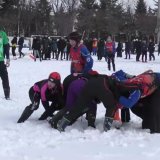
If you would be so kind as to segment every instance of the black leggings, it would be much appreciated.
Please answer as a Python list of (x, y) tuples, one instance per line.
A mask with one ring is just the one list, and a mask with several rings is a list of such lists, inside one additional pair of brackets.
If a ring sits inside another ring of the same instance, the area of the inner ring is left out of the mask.
[(113, 71), (115, 71), (115, 63), (114, 54), (112, 53), (113, 54), (108, 54), (107, 58), (108, 68), (110, 71), (111, 69), (111, 64), (112, 62)]
[(142, 128), (145, 129), (150, 129), (151, 131), (151, 133), (160, 133), (160, 97), (160, 86), (153, 94), (147, 97), (142, 99), (132, 108), (132, 112), (141, 118), (142, 118)]
[(9, 81), (7, 69), (5, 64), (4, 61), (1, 61), (0, 64), (0, 76), (2, 80), (2, 84), (5, 96), (5, 97), (9, 97), (10, 91)]
[(40, 101), (40, 95), (37, 94), (33, 89), (33, 87), (31, 87), (29, 91), (29, 97), (31, 101), (32, 105), (35, 101), (37, 104), (37, 108), (36, 109), (40, 108), (39, 107)]
[(12, 47), (12, 55), (15, 56), (16, 56), (15, 49), (16, 51), (16, 47)]
[(154, 52), (149, 51), (149, 60), (151, 61), (153, 57), (153, 60), (155, 60)]

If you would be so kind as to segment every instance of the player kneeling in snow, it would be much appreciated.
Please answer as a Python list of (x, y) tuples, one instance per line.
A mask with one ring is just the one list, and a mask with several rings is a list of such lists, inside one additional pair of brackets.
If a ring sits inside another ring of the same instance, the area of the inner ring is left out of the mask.
[[(158, 73), (150, 72), (146, 72), (144, 73), (127, 80), (121, 81), (117, 81), (117, 80), (107, 76), (105, 77), (98, 77), (94, 79), (89, 80), (81, 93), (74, 106), (70, 111), (70, 112), (65, 114), (61, 120), (57, 123), (57, 129), (60, 131), (64, 131), (66, 127), (85, 112), (88, 110), (87, 104), (91, 101), (95, 99), (97, 99), (102, 102), (107, 110), (106, 111), (105, 119), (104, 124), (104, 130), (106, 131), (110, 129), (112, 124), (113, 120), (114, 111), (116, 110), (116, 104), (115, 100), (118, 100), (122, 106), (126, 108), (130, 108), (134, 107), (141, 98), (147, 97), (153, 94), (153, 95), (157, 92), (156, 97), (155, 95), (152, 99), (152, 103), (154, 104), (157, 100), (158, 94), (157, 90), (160, 86), (160, 74)], [(153, 117), (152, 124), (154, 125), (158, 125), (159, 127), (159, 121), (160, 123), (158, 116), (160, 112), (156, 113), (156, 111), (160, 111), (155, 107), (154, 106), (155, 112), (154, 110), (152, 117)], [(151, 125), (148, 125), (147, 128), (151, 129), (151, 132), (159, 132), (157, 127), (152, 128)], [(140, 112), (142, 118), (145, 113), (146, 109), (144, 109), (144, 111)], [(138, 111), (134, 111), (137, 112), (138, 115)]]
[[(61, 80), (60, 74), (56, 72), (52, 72), (49, 76), (49, 78), (35, 83), (34, 86), (31, 87), (29, 91), (29, 95), (31, 102), (31, 104), (25, 108), (25, 109), (22, 114), (17, 123), (21, 123), (28, 119), (33, 112), (38, 109), (40, 101), (41, 99), (42, 104), (45, 109), (45, 111), (41, 116), (39, 119), (39, 120), (43, 120), (52, 115), (55, 110), (57, 110), (61, 109), (63, 105), (62, 90), (61, 84), (60, 80)], [(49, 103), (49, 102), (52, 102), (50, 106)]]
[(102, 102), (104, 106), (106, 109), (106, 111), (104, 123), (104, 130), (107, 131), (111, 128), (115, 111), (117, 106), (116, 107), (116, 102), (113, 94), (111, 90), (110, 89), (110, 84), (112, 80), (106, 75), (100, 75), (96, 77), (89, 80), (86, 83), (80, 94), (77, 99), (71, 110), (64, 115), (62, 119), (58, 121), (57, 125), (57, 129), (60, 131), (64, 131), (67, 126), (75, 122), (75, 120), (83, 114), (87, 112), (90, 108), (88, 104), (91, 102), (95, 101), (96, 102)]
[[(94, 78), (95, 78), (99, 75), (98, 74), (96, 71), (92, 71), (87, 74), (79, 74), (75, 75), (72, 74), (66, 77), (63, 82), (64, 95), (65, 103), (65, 107), (61, 110), (55, 115), (53, 117), (49, 122), (53, 128), (57, 128), (57, 124), (59, 120), (61, 120), (63, 116), (73, 108), (78, 98), (82, 91), (89, 79)], [(89, 107), (86, 112), (86, 119), (88, 122), (88, 126), (95, 128), (95, 123), (97, 107), (97, 103), (94, 99), (93, 101), (91, 101), (86, 105)]]

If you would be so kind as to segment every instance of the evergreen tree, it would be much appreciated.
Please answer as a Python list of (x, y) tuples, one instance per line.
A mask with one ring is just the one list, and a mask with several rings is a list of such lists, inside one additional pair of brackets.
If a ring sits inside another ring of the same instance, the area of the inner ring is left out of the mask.
[(146, 15), (147, 13), (147, 8), (146, 4), (144, 0), (138, 0), (137, 3), (136, 7), (135, 12), (137, 16)]
[(122, 5), (119, 2), (118, 4), (118, 0), (110, 0), (104, 1), (106, 0), (100, 0), (100, 9), (103, 13), (104, 14), (102, 18), (101, 18), (104, 25), (103, 24), (103, 28), (106, 28), (106, 32), (109, 33), (114, 33), (118, 32), (120, 25), (123, 24), (123, 16), (124, 18), (123, 13), (124, 13)]
[(102, 10), (106, 10), (107, 6), (107, 4), (106, 0), (100, 0), (100, 9)]
[(82, 8), (87, 9), (92, 9), (95, 3), (95, 0), (80, 0), (81, 6)]
[(56, 30), (58, 35), (61, 35), (66, 36), (73, 31), (73, 30), (75, 26), (75, 21), (77, 14), (77, 10), (79, 2), (79, 0), (63, 0), (59, 1), (56, 1), (60, 3), (58, 4), (54, 1), (53, 5), (54, 17), (53, 16), (54, 20), (54, 27)]
[(129, 40), (130, 38), (130, 36), (134, 33), (135, 29), (135, 24), (134, 13), (133, 15), (131, 7), (129, 4), (127, 7), (126, 13), (125, 11), (123, 18), (124, 16), (124, 23), (122, 23), (120, 30), (128, 35)]
[(80, 6), (78, 12), (77, 21), (78, 19), (77, 25), (78, 31), (79, 29), (81, 33), (82, 32), (85, 30), (87, 34), (88, 34), (96, 29), (94, 27), (95, 17), (96, 19), (95, 15), (96, 17), (95, 12), (95, 0), (80, 0)]
[(16, 1), (14, 0), (1, 0), (0, 3), (0, 13), (2, 16), (7, 13), (11, 11), (12, 10), (14, 5), (18, 6), (17, 5), (17, 0)]
[(144, 0), (138, 0), (136, 8), (135, 20), (135, 24), (137, 29), (137, 32), (138, 30), (141, 35), (142, 35), (146, 34), (145, 35), (152, 33), (154, 33), (154, 32), (156, 25), (156, 17), (153, 15), (151, 15), (151, 9), (147, 10), (149, 11), (147, 12), (146, 2), (145, 4)]
[(17, 19), (18, 5), (17, 7), (18, 0), (1, 0), (3, 1), (0, 1), (4, 3), (1, 3), (0, 12), (0, 24), (4, 24), (3, 25), (6, 29), (7, 31), (14, 32), (16, 28), (17, 23)]
[(98, 1), (100, 2), (98, 6), (95, 2), (95, 0), (81, 0), (81, 7), (79, 8), (78, 21), (78, 26), (77, 24), (78, 29), (88, 31), (88, 33), (95, 32), (96, 32), (96, 35), (101, 36), (101, 35), (104, 36), (104, 34), (109, 33), (113, 33), (118, 32), (119, 26), (123, 23), (122, 21), (124, 12), (123, 9), (122, 5), (118, 3), (118, 0), (102, 0)]
[(37, 31), (41, 33), (42, 34), (49, 32), (50, 28), (50, 17), (51, 7), (49, 2), (47, 1), (49, 0), (39, 0), (41, 1), (37, 1), (36, 6), (36, 15), (35, 20), (37, 24), (36, 25)]

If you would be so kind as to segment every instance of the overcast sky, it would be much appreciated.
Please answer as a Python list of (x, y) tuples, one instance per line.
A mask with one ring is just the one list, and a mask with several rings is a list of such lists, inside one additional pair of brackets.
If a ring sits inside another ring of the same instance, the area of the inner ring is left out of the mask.
[[(148, 7), (149, 5), (152, 9), (155, 5), (153, 4), (155, 4), (154, 0), (145, 0), (145, 1)], [(127, 3), (129, 2), (131, 5), (135, 5), (137, 1), (138, 0), (120, 0), (118, 1)], [(157, 0), (157, 1), (158, 1), (159, 0)]]
[[(146, 2), (149, 6), (154, 7), (155, 2), (152, 0), (146, 0)], [(158, 1), (159, 0), (157, 0), (157, 1)]]

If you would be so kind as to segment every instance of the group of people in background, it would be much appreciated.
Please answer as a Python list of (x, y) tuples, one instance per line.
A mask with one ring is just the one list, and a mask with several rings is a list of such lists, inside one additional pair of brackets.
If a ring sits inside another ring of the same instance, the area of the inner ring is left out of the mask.
[[(111, 70), (111, 63), (114, 72), (116, 70), (115, 63), (115, 57), (117, 54), (117, 57), (122, 57), (122, 53), (125, 52), (125, 59), (129, 59), (131, 58), (131, 54), (135, 54), (136, 56), (136, 61), (138, 62), (140, 61), (145, 62), (155, 60), (154, 51), (155, 53), (155, 45), (154, 41), (151, 37), (148, 42), (146, 38), (136, 38), (132, 40), (132, 41), (128, 39), (127, 38), (125, 42), (118, 41), (120, 42), (115, 42), (113, 37), (111, 36), (107, 36), (106, 38), (102, 38), (96, 39), (98, 38), (87, 39), (81, 40), (81, 44), (82, 42), (87, 48), (89, 52), (92, 56), (97, 56), (98, 61), (102, 61), (103, 56), (108, 64), (108, 69)], [(71, 45), (70, 45), (68, 37), (58, 37), (60, 38), (45, 36), (34, 36), (33, 38), (32, 45), (33, 55), (35, 62), (38, 57), (40, 61), (45, 60), (55, 59), (58, 60), (64, 60), (62, 59), (70, 60), (70, 51)], [(12, 40), (11, 39), (12, 53), (12, 54), (15, 60), (16, 59), (16, 55), (15, 50), (18, 45), (19, 57), (20, 58), (25, 55), (22, 52), (22, 50), (24, 42), (24, 38), (23, 36), (19, 38), (18, 43), (17, 40), (17, 36), (14, 36)], [(160, 53), (160, 43), (158, 46), (158, 53)], [(140, 59), (141, 56), (141, 61)]]
[[(40, 37), (38, 36), (33, 38), (32, 48), (33, 50), (33, 54), (35, 58), (35, 62), (36, 61), (36, 57), (39, 57), (41, 62), (41, 60), (44, 60), (49, 59), (64, 60), (62, 59), (70, 60), (71, 58), (69, 52), (70, 54), (70, 50), (71, 46), (69, 42), (68, 37), (66, 38), (62, 37), (58, 39), (50, 37)], [(101, 60), (103, 56), (104, 57), (108, 63), (108, 69), (111, 70), (111, 63), (113, 67), (114, 72), (115, 70), (115, 64), (114, 59), (116, 51), (115, 44), (114, 40), (113, 42), (111, 36), (108, 36), (106, 40), (107, 41), (103, 41), (104, 44), (101, 43), (95, 38), (89, 42), (88, 40), (81, 40), (80, 43), (84, 44), (87, 48), (89, 52), (90, 55), (96, 55), (98, 56), (98, 60)], [(91, 47), (90, 45), (91, 43)], [(99, 48), (98, 46), (99, 44)]]
[[(115, 46), (115, 51), (114, 49), (115, 55), (117, 52), (117, 57), (122, 57), (122, 54), (124, 50), (125, 52), (125, 59), (129, 59), (131, 58), (131, 54), (135, 54), (136, 56), (136, 61), (140, 61), (140, 57), (142, 54), (142, 62), (147, 62), (147, 52), (149, 52), (149, 54), (148, 61), (155, 60), (154, 51), (155, 53), (155, 44), (153, 39), (151, 38), (148, 42), (146, 38), (139, 39), (141, 38), (134, 38), (132, 41), (128, 39), (122, 41), (118, 41)], [(106, 52), (107, 38), (103, 38), (97, 39), (98, 38), (94, 38), (92, 39), (88, 39), (84, 40), (84, 44), (85, 44), (92, 55), (97, 55), (98, 60), (101, 60), (103, 56), (104, 57), (107, 57)], [(160, 43), (158, 46), (158, 50), (160, 53)], [(112, 41), (114, 42), (113, 38)]]
[[(155, 44), (153, 40), (154, 39), (150, 39), (148, 43), (146, 39), (139, 39), (137, 38), (135, 39), (131, 42), (132, 41), (127, 41), (126, 40), (124, 49), (125, 53), (125, 59), (129, 59), (131, 58), (131, 54), (136, 54), (136, 60), (137, 62), (142, 61), (143, 62), (147, 62), (148, 59), (150, 61), (155, 60), (154, 51), (155, 53)], [(123, 48), (123, 44), (120, 42), (119, 41), (116, 51), (117, 49), (117, 57), (122, 57)], [(160, 46), (159, 44), (158, 49)], [(149, 52), (149, 56), (148, 54)], [(141, 60), (140, 59), (141, 56)]]
[(18, 47), (19, 57), (20, 59), (23, 55), (23, 57), (26, 55), (22, 52), (24, 41), (24, 36), (22, 35), (19, 39), (18, 41), (16, 34), (11, 41), (11, 45), (13, 58), (15, 60), (17, 59), (16, 52), (17, 45)]
[(39, 57), (41, 62), (41, 60), (48, 60), (53, 59), (60, 60), (58, 59), (62, 60), (64, 59), (69, 60), (69, 55), (70, 45), (68, 41), (63, 37), (60, 37), (58, 40), (55, 38), (50, 37), (46, 36), (42, 37), (38, 36), (37, 37), (33, 37), (32, 50), (33, 48), (33, 55), (36, 57), (34, 58)]

